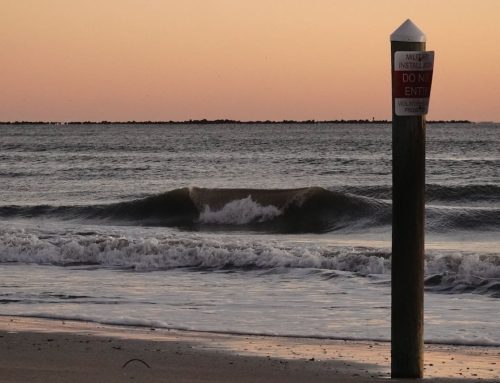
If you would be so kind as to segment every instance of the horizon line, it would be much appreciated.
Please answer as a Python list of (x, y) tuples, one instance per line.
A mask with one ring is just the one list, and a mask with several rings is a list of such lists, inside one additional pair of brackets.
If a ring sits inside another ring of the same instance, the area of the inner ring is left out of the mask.
[[(30, 120), (26, 121), (22, 120), (14, 121), (0, 121), (0, 125), (91, 125), (106, 125), (110, 124), (123, 125), (130, 124), (153, 125), (160, 124), (171, 125), (204, 124), (208, 125), (213, 124), (380, 124), (391, 123), (393, 120), (382, 119), (378, 120), (374, 119), (349, 119), (317, 120), (312, 119), (304, 120), (244, 120), (222, 119), (215, 119), (211, 120), (207, 119), (171, 120), (141, 120), (115, 121), (103, 120), (99, 121), (95, 120), (55, 121), (34, 121)], [(482, 121), (478, 122), (469, 120), (458, 120), (452, 119), (450, 120), (429, 120), (425, 122), (432, 124), (435, 123), (500, 123), (495, 121)]]

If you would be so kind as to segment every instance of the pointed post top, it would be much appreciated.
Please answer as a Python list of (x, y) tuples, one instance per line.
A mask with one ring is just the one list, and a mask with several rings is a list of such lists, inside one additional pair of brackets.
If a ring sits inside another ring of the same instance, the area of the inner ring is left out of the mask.
[(411, 42), (426, 42), (426, 37), (424, 33), (408, 18), (403, 24), (390, 35), (390, 41)]

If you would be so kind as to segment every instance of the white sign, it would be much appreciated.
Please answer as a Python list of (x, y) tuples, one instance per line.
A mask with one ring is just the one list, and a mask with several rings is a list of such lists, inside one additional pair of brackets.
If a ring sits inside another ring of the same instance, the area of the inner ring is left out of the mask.
[(423, 115), (427, 114), (432, 81), (434, 55), (434, 51), (396, 51), (394, 57), (394, 66), (392, 74), (392, 89), (393, 93), (395, 114), (398, 116), (410, 116)]

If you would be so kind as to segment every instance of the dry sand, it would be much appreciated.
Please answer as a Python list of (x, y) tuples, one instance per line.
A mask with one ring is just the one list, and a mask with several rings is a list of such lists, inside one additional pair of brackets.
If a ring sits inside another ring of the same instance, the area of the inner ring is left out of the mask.
[[(382, 342), (362, 342), (301, 338), (231, 335), (226, 334), (101, 325), (94, 323), (0, 316), (0, 382), (107, 382), (288, 382), (388, 382), (390, 367), (390, 344)], [(425, 366), (426, 382), (461, 382), (483, 381), (500, 382), (500, 347), (470, 347), (439, 345), (426, 345)]]

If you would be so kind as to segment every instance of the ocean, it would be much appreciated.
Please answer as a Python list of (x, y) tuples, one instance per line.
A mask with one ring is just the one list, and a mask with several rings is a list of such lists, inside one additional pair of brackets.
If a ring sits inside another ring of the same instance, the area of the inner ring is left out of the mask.
[[(236, 333), (347, 339), (386, 340), (390, 339), (391, 201), (391, 127), (387, 124), (246, 124), (200, 125), (85, 124), (79, 125), (0, 125), (0, 314), (95, 321), (101, 323)], [(500, 124), (448, 124), (427, 125), (425, 340), (434, 343), (500, 346)]]

